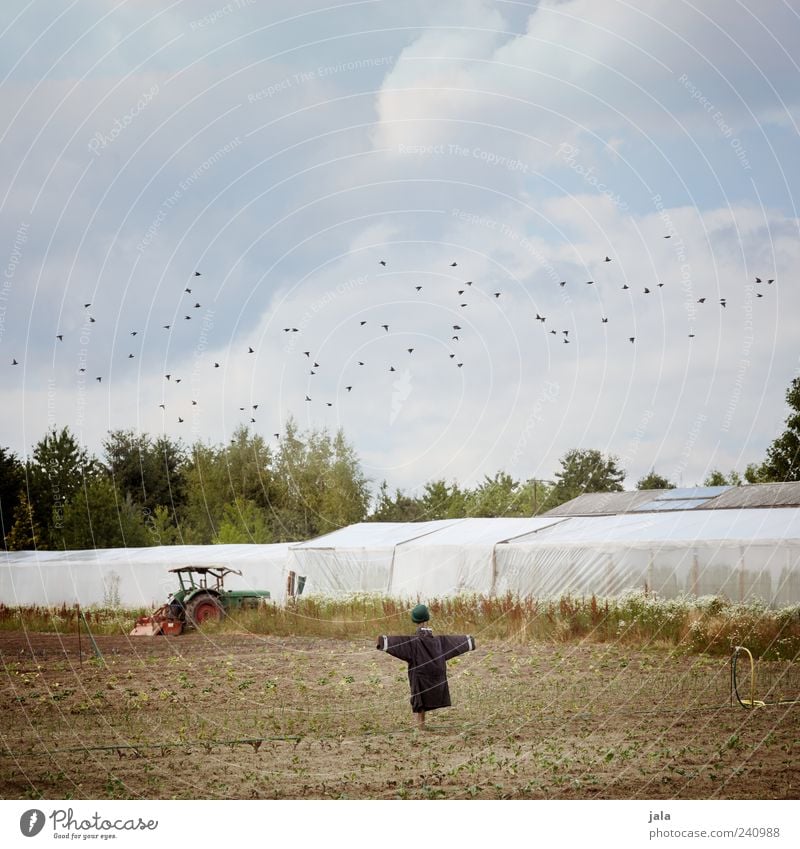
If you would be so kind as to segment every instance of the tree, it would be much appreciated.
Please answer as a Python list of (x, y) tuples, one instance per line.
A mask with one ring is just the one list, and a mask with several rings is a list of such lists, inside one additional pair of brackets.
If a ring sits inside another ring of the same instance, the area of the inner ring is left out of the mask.
[(14, 517), (24, 479), (24, 469), (22, 464), (15, 454), (6, 448), (0, 448), (0, 534), (4, 537), (10, 530), (15, 521)]
[(42, 538), (41, 530), (35, 518), (34, 513), (24, 490), (20, 492), (13, 516), (13, 522), (5, 538), (6, 549), (10, 551), (34, 550), (39, 547), (39, 543)]
[(786, 420), (786, 430), (773, 441), (767, 450), (767, 455), (766, 459), (759, 469), (758, 475), (764, 481), (780, 482), (800, 480), (800, 377), (794, 378), (786, 392), (786, 401), (791, 411)]
[(552, 502), (554, 505), (563, 503), (585, 492), (611, 492), (624, 490), (622, 484), (626, 473), (619, 468), (617, 458), (611, 455), (606, 457), (598, 450), (590, 449), (586, 450), (572, 449), (561, 458), (561, 471), (555, 473), (556, 483), (554, 489)]
[(139, 547), (151, 544), (141, 513), (130, 497), (123, 497), (108, 476), (96, 476), (87, 479), (85, 485), (72, 496), (64, 508), (60, 531), (63, 538), (63, 548), (70, 550), (80, 550), (98, 548)]
[(222, 544), (242, 544), (269, 543), (273, 541), (272, 533), (264, 511), (256, 505), (253, 501), (241, 498), (237, 498), (234, 503), (225, 505), (223, 512), (223, 519), (220, 525), (215, 542)]
[(28, 494), (36, 521), (44, 530), (42, 544), (46, 540), (55, 547), (62, 547), (59, 532), (65, 507), (87, 478), (103, 473), (103, 468), (94, 457), (90, 456), (66, 427), (59, 432), (54, 425), (34, 447), (31, 460), (26, 467), (29, 488)]
[(387, 482), (383, 480), (375, 499), (375, 508), (369, 517), (369, 521), (394, 522), (408, 522), (419, 521), (429, 518), (424, 512), (424, 508), (419, 500), (407, 495), (400, 489), (396, 489), (394, 498), (390, 494)]
[(470, 493), (467, 498), (467, 515), (477, 517), (520, 516), (531, 516), (534, 508), (532, 501), (532, 489), (521, 484), (504, 472), (500, 471), (493, 477), (485, 476), (483, 482)]
[(436, 520), (455, 518), (460, 518), (466, 516), (466, 493), (461, 490), (456, 482), (449, 485), (442, 479), (427, 482), (424, 486), (422, 497), (417, 501), (425, 519)]
[(636, 490), (665, 489), (674, 489), (675, 485), (665, 478), (654, 471), (652, 467), (648, 474), (644, 476), (636, 483)]
[(708, 487), (717, 486), (740, 486), (742, 483), (742, 478), (735, 470), (731, 470), (728, 476), (714, 468), (704, 480), (703, 485)]
[(148, 434), (137, 434), (132, 430), (110, 431), (103, 443), (106, 465), (110, 471), (115, 484), (124, 495), (130, 494), (135, 503), (152, 512), (160, 505), (168, 507), (174, 516), (186, 502), (186, 451), (181, 442), (162, 436), (153, 441)]

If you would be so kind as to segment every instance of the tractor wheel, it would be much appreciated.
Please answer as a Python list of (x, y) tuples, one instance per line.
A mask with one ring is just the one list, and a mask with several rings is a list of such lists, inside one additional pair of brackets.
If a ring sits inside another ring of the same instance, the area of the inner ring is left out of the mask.
[(222, 617), (223, 611), (221, 604), (216, 597), (208, 593), (201, 593), (190, 600), (186, 607), (186, 618), (189, 623), (193, 625), (200, 625), (209, 620), (217, 621)]

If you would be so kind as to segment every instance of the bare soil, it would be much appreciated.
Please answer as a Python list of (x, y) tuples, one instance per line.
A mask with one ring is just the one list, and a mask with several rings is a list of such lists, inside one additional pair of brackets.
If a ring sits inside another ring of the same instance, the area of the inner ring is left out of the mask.
[(80, 659), (76, 636), (0, 632), (0, 740), (0, 798), (321, 798), (638, 799), (797, 798), (800, 787), (800, 705), (778, 705), (747, 711), (730, 699), (730, 667), (727, 659), (679, 655), (665, 648), (634, 652), (615, 644), (534, 644), (484, 643), (448, 665), (453, 708), (429, 713), (426, 732), (414, 731), (405, 665), (376, 650), (373, 641), (188, 634), (175, 638), (97, 637), (102, 662), (84, 637)]

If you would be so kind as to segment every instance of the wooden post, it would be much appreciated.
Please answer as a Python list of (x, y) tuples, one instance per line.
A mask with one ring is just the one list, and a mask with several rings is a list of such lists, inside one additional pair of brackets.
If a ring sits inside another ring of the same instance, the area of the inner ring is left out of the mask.
[(79, 661), (79, 665), (82, 666), (82, 655), (81, 632), (81, 613), (79, 604), (76, 605), (77, 609), (77, 614), (76, 618), (78, 635)]

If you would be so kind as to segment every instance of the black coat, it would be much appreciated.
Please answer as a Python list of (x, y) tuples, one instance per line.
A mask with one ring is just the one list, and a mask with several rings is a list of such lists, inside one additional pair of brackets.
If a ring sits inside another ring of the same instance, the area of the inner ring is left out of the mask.
[(376, 648), (407, 662), (411, 696), (411, 704), (413, 712), (421, 712), (451, 706), (446, 667), (446, 661), (476, 648), (474, 638), (468, 635), (450, 636), (434, 636), (429, 628), (420, 627), (415, 636), (380, 636)]

